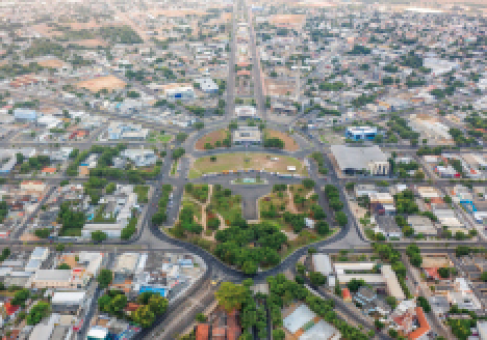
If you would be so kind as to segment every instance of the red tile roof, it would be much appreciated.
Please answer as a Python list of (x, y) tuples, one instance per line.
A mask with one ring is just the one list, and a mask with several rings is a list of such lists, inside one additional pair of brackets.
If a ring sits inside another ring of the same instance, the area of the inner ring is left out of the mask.
[(425, 316), (422, 308), (420, 307), (416, 307), (415, 310), (416, 312), (416, 316), (418, 320), (420, 327), (418, 328), (414, 331), (409, 334), (408, 339), (412, 340), (417, 339), (426, 334), (431, 330), (431, 328)]
[(207, 324), (198, 324), (196, 330), (196, 335), (195, 333), (196, 339), (197, 340), (208, 340), (209, 338), (209, 330), (210, 326)]
[(442, 279), (439, 274), (438, 272), (438, 268), (434, 267), (430, 268), (424, 268), (424, 270), (428, 277), (429, 277), (436, 280), (440, 280)]
[(342, 296), (344, 301), (350, 301), (352, 298), (350, 291), (348, 288), (344, 288), (342, 291)]
[(8, 315), (10, 316), (11, 315), (18, 311), (20, 308), (20, 306), (14, 305), (11, 304), (10, 301), (6, 303), (5, 303), (4, 307), (7, 314)]

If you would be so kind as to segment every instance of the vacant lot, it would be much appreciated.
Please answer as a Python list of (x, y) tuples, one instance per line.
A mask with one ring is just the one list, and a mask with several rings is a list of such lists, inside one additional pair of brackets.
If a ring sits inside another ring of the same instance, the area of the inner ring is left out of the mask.
[(296, 151), (300, 148), (299, 147), (297, 143), (292, 137), (285, 133), (279, 131), (273, 130), (267, 130), (265, 131), (267, 139), (268, 138), (278, 138), (284, 141), (285, 145), (284, 150), (294, 152), (292, 151)]
[(97, 38), (93, 39), (87, 39), (75, 41), (71, 42), (71, 43), (84, 47), (88, 48), (105, 47), (108, 45), (105, 41), (104, 41), (100, 39)]
[(275, 25), (280, 24), (290, 25), (294, 25), (298, 24), (299, 25), (303, 25), (306, 19), (306, 15), (289, 14), (287, 15), (274, 15), (270, 18), (269, 22)]
[(100, 77), (89, 80), (79, 82), (75, 86), (79, 88), (84, 88), (94, 93), (98, 92), (103, 89), (108, 89), (106, 90), (112, 91), (116, 89), (122, 89), (126, 86), (125, 82), (115, 77), (116, 76), (108, 76)]
[(208, 12), (189, 9), (182, 9), (178, 10), (157, 10), (151, 11), (151, 14), (155, 16), (168, 17), (175, 17), (196, 16), (203, 16), (207, 14), (207, 13)]
[(280, 96), (286, 95), (289, 93), (295, 93), (296, 85), (294, 81), (277, 80), (266, 77), (265, 77), (264, 81), (264, 85), (265, 89), (267, 95), (282, 95)]
[(66, 65), (65, 64), (64, 62), (58, 59), (49, 59), (47, 60), (39, 61), (38, 64), (43, 67), (52, 68), (54, 69), (61, 68)]
[(218, 141), (222, 142), (227, 136), (228, 129), (220, 129), (222, 130), (217, 130), (209, 133), (204, 136), (196, 142), (195, 147), (198, 150), (204, 150), (204, 144), (209, 143), (214, 147), (216, 142)]
[[(281, 155), (277, 156), (263, 153), (235, 153), (231, 154), (224, 154), (216, 155), (216, 161), (211, 161), (209, 156), (200, 158), (195, 161), (189, 175), (190, 178), (195, 178), (207, 173), (219, 173), (228, 170), (257, 169), (265, 170), (271, 172), (278, 172), (284, 174), (297, 173), (295, 174), (307, 175), (307, 172), (304, 166), (300, 160), (290, 157)], [(286, 167), (291, 166), (296, 167), (296, 171), (288, 171)]]

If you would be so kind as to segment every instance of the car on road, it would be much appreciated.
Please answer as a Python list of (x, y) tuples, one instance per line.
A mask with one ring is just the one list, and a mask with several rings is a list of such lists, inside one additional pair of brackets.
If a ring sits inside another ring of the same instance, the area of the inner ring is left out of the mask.
[(218, 286), (222, 281), (222, 279), (217, 277), (218, 276), (213, 276), (212, 280), (211, 281), (211, 285), (214, 286)]

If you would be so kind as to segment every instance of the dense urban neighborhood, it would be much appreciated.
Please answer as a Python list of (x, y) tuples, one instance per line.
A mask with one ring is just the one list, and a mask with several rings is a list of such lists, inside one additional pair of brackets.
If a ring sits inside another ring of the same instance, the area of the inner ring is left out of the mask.
[(473, 339), (487, 340), (487, 140), (487, 3), (483, 0), (440, 0), (431, 2), (392, 0), (278, 1), (234, 0), (199, 1), (51, 0), (39, 2), (14, 0), (0, 2), (0, 338), (6, 340), (106, 340), (113, 339), (248, 340)]

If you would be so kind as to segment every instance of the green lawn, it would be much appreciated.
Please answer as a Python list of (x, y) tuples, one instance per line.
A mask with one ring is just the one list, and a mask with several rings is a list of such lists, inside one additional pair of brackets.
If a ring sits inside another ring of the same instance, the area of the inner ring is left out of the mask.
[(82, 228), (62, 228), (59, 233), (59, 236), (71, 236), (69, 237), (81, 236), (81, 232)]
[(165, 143), (171, 141), (173, 137), (172, 135), (164, 134), (151, 133), (148, 139), (148, 141), (153, 143), (160, 142)]
[(148, 203), (148, 198), (149, 186), (145, 185), (136, 185), (134, 188), (134, 192), (136, 193), (138, 198), (138, 202), (143, 203)]
[(174, 176), (176, 174), (178, 165), (178, 160), (175, 160), (173, 163), (170, 174), (172, 175), (170, 176)]

